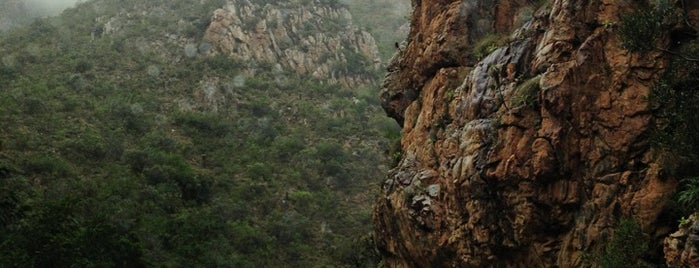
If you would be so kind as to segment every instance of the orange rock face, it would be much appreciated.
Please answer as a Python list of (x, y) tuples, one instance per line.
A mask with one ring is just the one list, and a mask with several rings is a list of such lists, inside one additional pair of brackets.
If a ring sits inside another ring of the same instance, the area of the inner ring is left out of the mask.
[[(631, 53), (621, 48), (616, 35), (606, 22), (616, 21), (633, 7), (619, 1), (603, 0), (557, 0), (540, 7), (531, 6), (528, 1), (496, 0), (415, 0), (409, 41), (391, 63), (381, 96), (385, 110), (403, 126), (402, 160), (389, 174), (384, 186), (384, 195), (375, 207), (376, 239), (387, 267), (572, 267), (589, 266), (582, 256), (600, 249), (612, 234), (614, 225), (622, 218), (635, 218), (654, 241), (655, 258), (660, 259), (662, 240), (677, 224), (661, 220), (661, 215), (677, 186), (677, 181), (665, 174), (660, 158), (649, 145), (648, 134), (653, 118), (646, 98), (652, 85), (662, 74), (668, 57), (659, 52)], [(473, 55), (474, 44), (491, 32), (505, 35), (505, 45), (494, 47), (485, 58), (478, 60)]]

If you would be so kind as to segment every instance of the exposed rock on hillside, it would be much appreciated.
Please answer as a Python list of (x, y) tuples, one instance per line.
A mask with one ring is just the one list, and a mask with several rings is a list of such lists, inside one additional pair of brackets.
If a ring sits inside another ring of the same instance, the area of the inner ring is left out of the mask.
[[(662, 74), (667, 57), (659, 52), (631, 53), (623, 49), (608, 23), (619, 21), (621, 16), (635, 7), (626, 2), (599, 0), (556, 0), (541, 7), (534, 7), (524, 0), (456, 0), (446, 1), (424, 0), (415, 2), (408, 45), (391, 61), (381, 97), (387, 113), (403, 125), (402, 160), (390, 173), (384, 185), (385, 195), (375, 207), (376, 239), (388, 267), (578, 267), (588, 265), (582, 255), (598, 251), (612, 234), (614, 225), (622, 218), (634, 218), (653, 240), (652, 258), (659, 260), (662, 239), (677, 223), (660, 220), (666, 204), (677, 187), (677, 180), (666, 174), (659, 156), (648, 145), (648, 131), (653, 119), (646, 97), (652, 85)], [(501, 39), (487, 45), (487, 54), (480, 60), (473, 52), (485, 38)]]
[[(96, 38), (102, 35), (127, 35), (135, 31), (150, 31), (151, 27), (143, 21), (163, 24), (166, 31), (153, 33), (148, 40), (137, 37), (125, 45), (144, 53), (159, 55), (163, 60), (176, 64), (188, 58), (223, 56), (234, 59), (241, 65), (245, 65), (253, 76), (255, 68), (265, 65), (279, 71), (295, 72), (329, 82), (355, 86), (374, 84), (376, 71), (381, 67), (377, 44), (372, 36), (354, 25), (350, 13), (343, 6), (317, 2), (303, 4), (280, 1), (268, 1), (264, 4), (252, 1), (236, 0), (228, 2), (214, 11), (209, 19), (182, 16), (177, 5), (156, 5), (149, 3), (140, 3), (129, 9), (122, 8), (118, 14), (105, 15), (98, 18), (92, 33)], [(95, 11), (105, 8), (95, 4)], [(208, 0), (207, 5), (216, 4)], [(180, 49), (172, 49), (173, 45)]]
[(280, 69), (291, 70), (301, 74), (311, 75), (316, 78), (349, 85), (368, 84), (373, 80), (371, 73), (379, 69), (380, 63), (377, 44), (368, 32), (362, 31), (352, 24), (352, 17), (345, 8), (329, 6), (309, 6), (282, 2), (275, 4), (260, 4), (244, 0), (236, 0), (228, 3), (224, 8), (216, 10), (204, 37), (218, 52), (242, 60), (252, 60), (269, 63)]
[[(153, 77), (167, 75), (167, 65), (179, 65), (198, 60), (213, 61), (237, 74), (235, 81), (224, 81), (212, 73), (193, 85), (191, 98), (178, 100), (176, 105), (182, 110), (203, 110), (216, 111), (235, 102), (236, 97), (229, 94), (231, 87), (240, 87), (262, 73), (273, 73), (278, 83), (283, 84), (287, 75), (296, 73), (332, 84), (341, 84), (355, 87), (375, 85), (377, 71), (381, 66), (377, 46), (372, 36), (353, 25), (351, 14), (340, 5), (334, 5), (321, 1), (310, 1), (306, 4), (292, 3), (285, 1), (265, 1), (266, 3), (239, 0), (231, 1), (202, 0), (202, 4), (186, 9), (181, 7), (185, 1), (163, 3), (148, 2), (124, 3), (115, 7), (116, 2), (100, 1), (84, 3), (85, 7), (78, 9), (101, 13), (105, 10), (117, 10), (114, 14), (100, 14), (95, 20), (95, 26), (88, 25), (84, 31), (95, 39), (105, 37), (125, 40), (129, 42), (114, 42), (113, 46), (118, 50), (139, 53), (157, 58), (159, 63), (151, 62), (141, 68)], [(170, 81), (179, 79), (173, 76)]]

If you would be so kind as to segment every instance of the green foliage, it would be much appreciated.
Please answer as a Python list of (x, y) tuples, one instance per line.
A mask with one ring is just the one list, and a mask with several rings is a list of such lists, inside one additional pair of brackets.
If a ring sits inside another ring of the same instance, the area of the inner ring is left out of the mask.
[(671, 15), (671, 5), (665, 0), (660, 0), (655, 3), (655, 6), (637, 9), (631, 13), (623, 16), (616, 30), (619, 37), (624, 48), (633, 51), (647, 51), (655, 49), (657, 42), (665, 32)]
[(227, 57), (218, 55), (219, 56), (210, 57), (206, 59), (206, 62), (209, 67), (217, 71), (224, 72), (229, 72), (238, 70), (242, 67), (240, 63), (234, 60)]
[[(0, 263), (0, 267), (340, 267), (363, 263), (370, 267), (376, 259), (347, 257), (357, 238), (371, 230), (369, 207), (375, 194), (371, 186), (389, 164), (384, 147), (399, 136), (399, 128), (384, 115), (372, 88), (353, 89), (327, 84), (297, 74), (273, 72), (270, 63), (239, 62), (220, 56), (181, 59), (182, 48), (165, 44), (156, 51), (148, 49), (146, 36), (162, 36), (165, 32), (198, 38), (203, 18), (225, 1), (211, 0), (194, 5), (185, 0), (122, 1), (86, 1), (57, 18), (46, 19), (0, 36), (0, 130)], [(91, 39), (93, 23), (122, 10), (155, 10), (172, 16), (145, 17), (127, 21), (120, 32)], [(222, 96), (217, 111), (196, 98), (203, 80), (219, 81), (214, 90)], [(350, 64), (359, 64), (363, 58), (348, 58)]]
[(539, 83), (542, 76), (535, 76), (519, 85), (515, 90), (513, 99), (516, 106), (521, 106), (529, 108), (535, 108), (538, 104), (538, 100), (540, 89)]
[(373, 235), (369, 234), (357, 238), (347, 245), (341, 246), (339, 249), (337, 254), (353, 267), (376, 267), (381, 258), (375, 244)]
[(479, 60), (484, 58), (488, 55), (495, 51), (500, 46), (504, 45), (506, 38), (505, 34), (497, 33), (491, 33), (479, 39), (474, 45), (473, 48), (473, 54), (475, 58)]
[(635, 220), (629, 219), (623, 219), (615, 229), (612, 240), (608, 242), (601, 256), (599, 265), (604, 268), (631, 267), (653, 267), (642, 259), (648, 249), (648, 239), (641, 229), (640, 225)]
[(682, 228), (686, 227), (690, 224), (690, 220), (688, 218), (684, 217), (683, 217), (679, 220), (678, 221), (678, 228)]
[[(656, 110), (656, 128), (651, 137), (653, 144), (673, 153), (668, 154), (668, 160), (675, 164), (675, 175), (679, 177), (695, 177), (699, 175), (694, 167), (699, 161), (699, 156), (697, 152), (699, 148), (699, 138), (696, 134), (699, 130), (699, 113), (695, 110), (699, 105), (699, 62), (686, 60), (682, 57), (674, 57), (661, 80), (654, 86), (649, 97), (650, 102)], [(699, 40), (694, 39), (685, 42), (678, 48), (678, 52), (687, 57), (699, 57)]]
[(74, 171), (70, 164), (63, 160), (64, 159), (48, 156), (36, 156), (28, 159), (28, 161), (25, 165), (24, 169), (29, 172), (33, 173), (42, 174), (48, 175), (54, 177), (67, 177), (73, 175)]
[(690, 177), (686, 178), (682, 181), (683, 189), (679, 192), (678, 197), (678, 202), (683, 206), (691, 209), (695, 211), (699, 210), (699, 177)]

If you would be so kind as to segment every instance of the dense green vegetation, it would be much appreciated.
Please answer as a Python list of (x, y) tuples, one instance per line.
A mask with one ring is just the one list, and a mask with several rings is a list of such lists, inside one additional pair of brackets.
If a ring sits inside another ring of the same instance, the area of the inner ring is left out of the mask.
[(643, 260), (644, 254), (648, 251), (649, 247), (648, 239), (641, 229), (640, 225), (635, 221), (631, 219), (623, 219), (618, 224), (614, 231), (613, 237), (606, 246), (599, 260), (600, 267), (605, 268), (610, 268), (627, 267), (634, 268), (655, 267)]
[[(370, 206), (382, 174), (387, 140), (395, 138), (399, 131), (392, 121), (383, 117), (373, 89), (328, 85), (295, 74), (276, 71), (266, 64), (233, 61), (224, 57), (172, 57), (183, 53), (181, 48), (164, 44), (161, 50), (143, 49), (149, 37), (171, 32), (193, 37), (200, 36), (207, 16), (222, 1), (208, 1), (200, 6), (185, 5), (185, 1), (101, 1), (84, 3), (54, 19), (42, 19), (25, 28), (16, 29), (0, 38), (0, 202), (0, 267), (138, 267), (147, 266), (188, 267), (372, 267), (377, 263), (371, 240)], [(167, 7), (178, 16), (151, 17), (117, 35), (94, 38), (90, 34), (98, 17), (135, 5), (145, 10), (155, 7)], [(217, 96), (213, 102), (201, 95), (210, 92)]]

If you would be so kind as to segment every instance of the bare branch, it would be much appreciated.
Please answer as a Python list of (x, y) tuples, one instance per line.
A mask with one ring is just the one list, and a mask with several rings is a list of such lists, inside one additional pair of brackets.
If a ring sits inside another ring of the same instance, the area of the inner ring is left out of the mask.
[(656, 47), (655, 48), (655, 49), (672, 55), (677, 56), (687, 61), (690, 61), (699, 62), (699, 59), (695, 58), (690, 58), (680, 53), (669, 50), (664, 48)]

